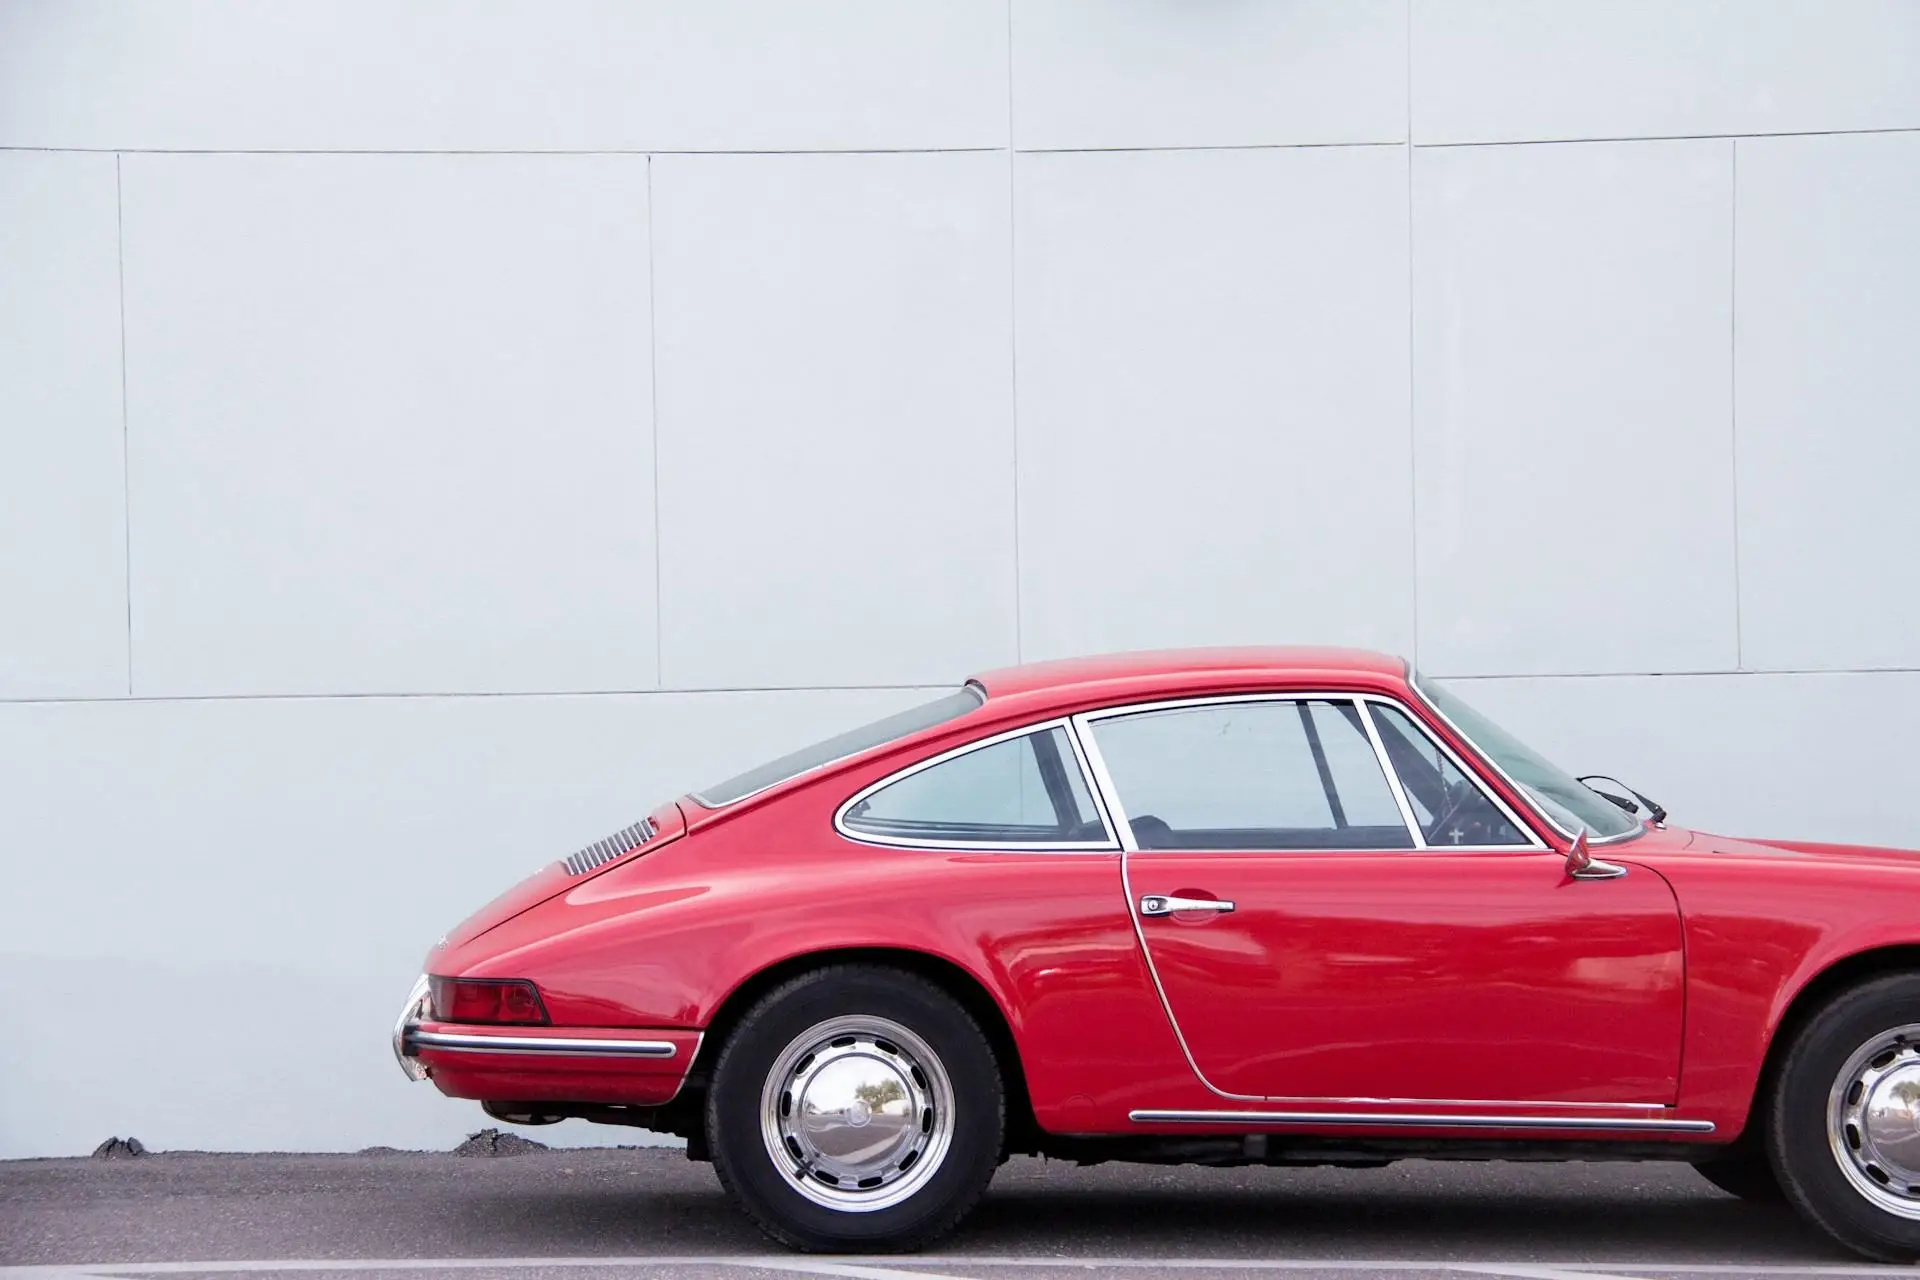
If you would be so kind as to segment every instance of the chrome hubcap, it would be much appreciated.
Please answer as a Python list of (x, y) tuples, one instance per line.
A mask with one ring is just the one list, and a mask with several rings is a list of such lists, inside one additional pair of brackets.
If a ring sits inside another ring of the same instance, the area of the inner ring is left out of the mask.
[(777, 1058), (762, 1089), (761, 1129), (768, 1154), (796, 1191), (819, 1205), (850, 1212), (872, 1212), (904, 1201), (928, 1181), (943, 1163), (953, 1135), (953, 1091), (944, 1066), (925, 1041), (905, 1027), (884, 1018), (856, 1015), (826, 1020), (798, 1036)]
[(1880, 1034), (1856, 1050), (1838, 1074), (1828, 1101), (1828, 1139), (1841, 1169), (1855, 1189), (1878, 1207), (1903, 1218), (1920, 1219), (1920, 1024), (1911, 1024)]

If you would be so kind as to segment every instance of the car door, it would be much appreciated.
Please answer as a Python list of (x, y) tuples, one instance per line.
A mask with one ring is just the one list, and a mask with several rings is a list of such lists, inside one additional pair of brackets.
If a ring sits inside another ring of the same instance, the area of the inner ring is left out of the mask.
[(1617, 879), (1580, 879), (1407, 710), (1388, 700), (1338, 694), (1203, 700), (1092, 713), (1077, 722), (1123, 839), (1122, 882), (1148, 964), (1195, 1070), (1216, 1093), (1256, 1099), (1670, 1105), (1677, 1087), (1683, 994), (1680, 918), (1672, 891), (1653, 870), (1631, 865)]

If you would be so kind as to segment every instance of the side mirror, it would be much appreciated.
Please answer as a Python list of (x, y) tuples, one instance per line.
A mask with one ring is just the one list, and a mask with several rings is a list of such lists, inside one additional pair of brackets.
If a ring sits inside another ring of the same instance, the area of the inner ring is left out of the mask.
[(1567, 853), (1564, 869), (1569, 878), (1580, 880), (1592, 880), (1618, 878), (1628, 873), (1625, 866), (1599, 860), (1592, 857), (1589, 848), (1587, 831), (1583, 825), (1576, 835)]
[(1577, 878), (1590, 869), (1593, 861), (1589, 848), (1586, 828), (1582, 827), (1576, 835), (1567, 855), (1565, 866), (1568, 875)]

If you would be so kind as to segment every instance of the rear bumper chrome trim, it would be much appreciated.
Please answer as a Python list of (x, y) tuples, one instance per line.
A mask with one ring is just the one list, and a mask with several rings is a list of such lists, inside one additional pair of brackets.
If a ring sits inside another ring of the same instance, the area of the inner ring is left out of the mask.
[(424, 1030), (416, 1026), (406, 1030), (406, 1042), (410, 1048), (488, 1054), (534, 1054), (567, 1057), (597, 1057), (671, 1059), (680, 1051), (674, 1043), (666, 1041), (600, 1037), (544, 1037), (445, 1032)]
[(1320, 1112), (1225, 1110), (1136, 1110), (1129, 1113), (1131, 1122), (1145, 1124), (1185, 1124), (1308, 1127), (1378, 1127), (1431, 1129), (1566, 1130), (1635, 1133), (1712, 1133), (1716, 1127), (1710, 1121), (1631, 1117), (1452, 1114), (1416, 1112)]

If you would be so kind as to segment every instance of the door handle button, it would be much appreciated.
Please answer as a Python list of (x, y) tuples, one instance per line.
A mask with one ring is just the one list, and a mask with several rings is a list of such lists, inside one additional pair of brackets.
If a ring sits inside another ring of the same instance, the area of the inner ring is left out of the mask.
[(1199, 912), (1229, 913), (1235, 910), (1235, 903), (1229, 900), (1198, 899), (1149, 894), (1140, 898), (1139, 909), (1143, 916), (1155, 917), (1190, 911)]

